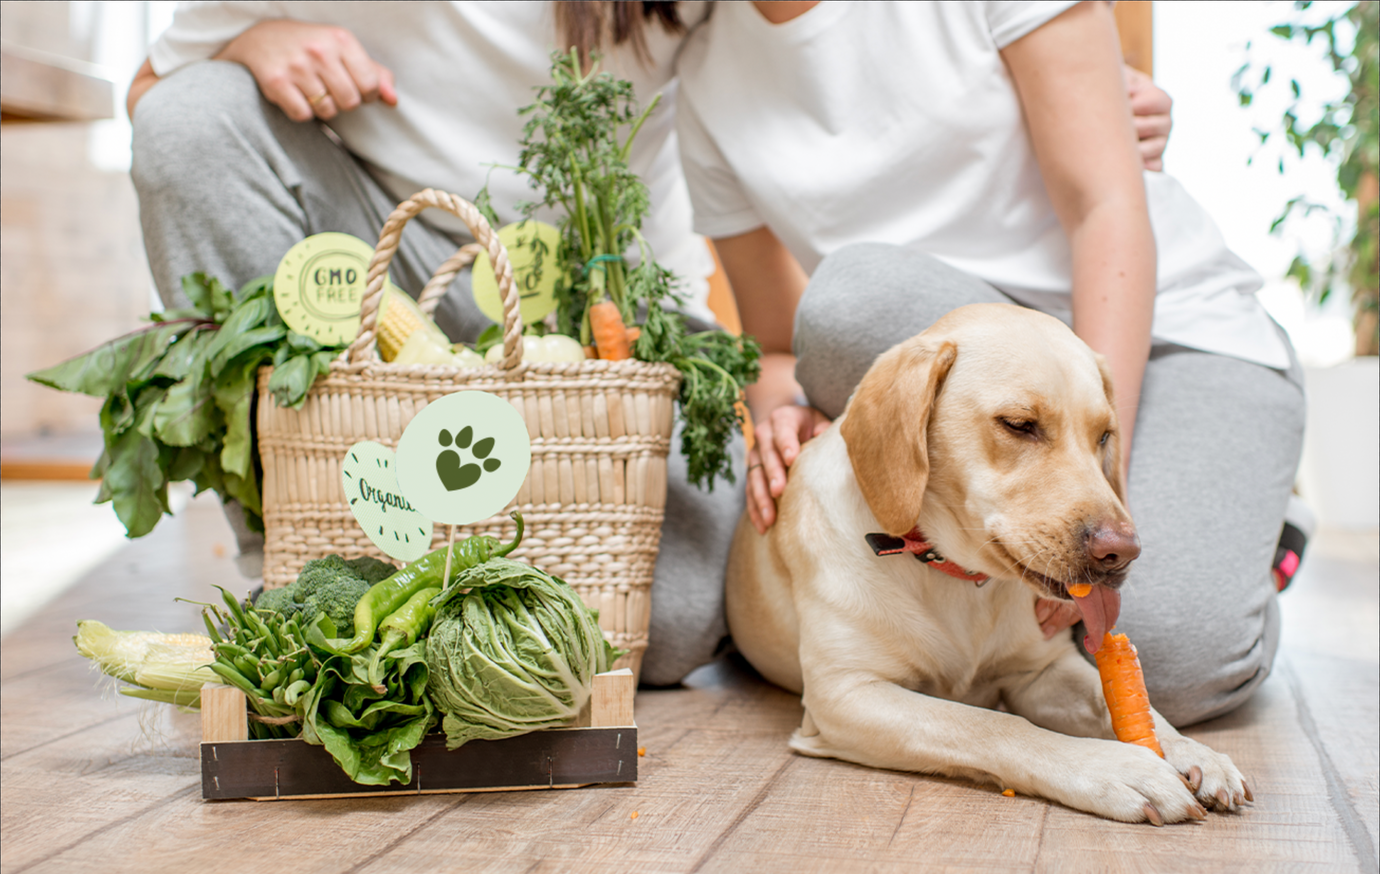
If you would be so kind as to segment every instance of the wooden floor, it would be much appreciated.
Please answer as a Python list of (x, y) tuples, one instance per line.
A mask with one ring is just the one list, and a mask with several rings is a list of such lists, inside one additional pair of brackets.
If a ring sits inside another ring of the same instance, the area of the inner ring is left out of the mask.
[(196, 718), (106, 693), (69, 642), (78, 618), (96, 618), (118, 628), (196, 629), (197, 609), (172, 598), (208, 599), (212, 582), (243, 589), (227, 554), (230, 538), (212, 502), (200, 499), (143, 541), (133, 542), (2, 641), (0, 683), (0, 873), (79, 871), (200, 872), (589, 871), (1143, 871), (1376, 871), (1380, 702), (1374, 635), (1377, 575), (1374, 535), (1316, 543), (1302, 578), (1284, 597), (1286, 644), (1273, 674), (1248, 706), (1188, 733), (1231, 755), (1250, 779), (1257, 802), (1245, 812), (1162, 829), (1108, 822), (1035, 799), (1003, 797), (990, 788), (795, 756), (784, 745), (801, 714), (798, 701), (727, 659), (699, 671), (684, 689), (639, 692), (636, 715), (646, 752), (638, 785), (578, 790), (267, 803), (201, 801)]

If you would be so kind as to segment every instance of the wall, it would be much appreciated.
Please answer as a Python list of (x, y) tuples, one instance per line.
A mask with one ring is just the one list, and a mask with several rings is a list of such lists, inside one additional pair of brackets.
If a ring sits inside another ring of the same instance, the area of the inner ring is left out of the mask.
[(39, 432), (64, 432), (95, 429), (99, 400), (57, 392), (24, 380), (24, 373), (56, 363), (139, 326), (148, 312), (150, 282), (138, 222), (137, 203), (128, 174), (94, 169), (88, 158), (89, 123), (9, 123), (0, 128), (0, 320), (0, 432), (5, 438)]
[[(99, 400), (46, 389), (23, 379), (26, 372), (56, 363), (139, 326), (149, 308), (151, 284), (143, 252), (135, 194), (126, 171), (93, 164), (93, 134), (111, 123), (7, 122), (0, 126), (0, 435), (7, 439), (41, 433), (95, 431)], [(2, 3), (0, 11), (4, 41), (82, 62), (98, 61), (99, 32), (110, 9), (94, 3)], [(118, 81), (115, 91), (121, 102), (126, 82)], [(120, 12), (129, 12), (141, 4), (130, 4)]]

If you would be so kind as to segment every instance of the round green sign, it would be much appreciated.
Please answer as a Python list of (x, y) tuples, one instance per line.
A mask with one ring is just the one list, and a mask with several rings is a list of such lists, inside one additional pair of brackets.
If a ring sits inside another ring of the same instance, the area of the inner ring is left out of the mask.
[[(280, 262), (275, 275), (274, 290), (275, 302), (281, 316), (293, 331), (310, 337), (325, 345), (336, 345), (353, 341), (358, 333), (361, 305), (366, 287), (367, 270), (374, 250), (368, 243), (352, 235), (336, 232), (327, 232), (310, 236), (294, 245)], [(385, 289), (392, 286), (385, 279)]]
[(414, 508), (436, 522), (458, 525), (473, 523), (496, 515), (517, 495), (531, 464), (531, 445), (525, 421), (512, 405), (493, 394), (480, 391), (460, 391), (431, 402), (414, 417), (399, 440), (397, 452), (397, 478), (402, 493)]
[[(555, 289), (559, 275), (557, 267), (557, 254), (560, 244), (560, 231), (553, 226), (532, 219), (499, 228), (497, 234), (507, 251), (519, 291), (521, 317), (525, 323), (531, 324), (542, 320), (556, 308)], [(472, 287), (476, 303), (482, 312), (494, 322), (503, 324), (503, 310), (496, 277), (487, 252), (481, 252), (473, 264)]]
[(385, 445), (371, 441), (362, 441), (351, 447), (342, 463), (342, 486), (351, 511), (371, 541), (387, 555), (405, 562), (415, 561), (429, 551), (433, 532), (433, 522), (415, 509), (403, 495), (398, 485), (395, 453)]

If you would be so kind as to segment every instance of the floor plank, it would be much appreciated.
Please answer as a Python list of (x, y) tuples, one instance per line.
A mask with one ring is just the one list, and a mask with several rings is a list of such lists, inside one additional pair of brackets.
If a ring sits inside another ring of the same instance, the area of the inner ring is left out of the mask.
[(1373, 665), (1289, 652), (1282, 667), (1282, 678), (1288, 681), (1298, 702), (1300, 727), (1316, 749), (1327, 784), (1329, 799), (1346, 829), (1349, 840), (1358, 855), (1371, 857), (1374, 871), (1380, 863), (1380, 787), (1376, 778), (1380, 771), (1380, 679)]
[(1147, 831), (1144, 827), (1095, 820), (1088, 815), (1052, 806), (1036, 871), (1062, 872), (1070, 859), (1092, 871), (1136, 871), (1217, 872), (1246, 866), (1255, 871), (1267, 863), (1288, 870), (1325, 870), (1339, 872), (1361, 870), (1338, 819), (1330, 804), (1315, 750), (1299, 726), (1296, 703), (1289, 685), (1276, 675), (1267, 680), (1250, 702), (1231, 714), (1190, 729), (1184, 733), (1232, 757), (1251, 783), (1257, 802), (1239, 814), (1212, 814), (1202, 823), (1188, 823)]

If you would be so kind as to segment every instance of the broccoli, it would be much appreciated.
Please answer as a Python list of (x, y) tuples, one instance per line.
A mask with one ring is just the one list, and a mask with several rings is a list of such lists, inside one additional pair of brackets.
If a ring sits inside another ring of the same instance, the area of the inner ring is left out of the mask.
[(354, 559), (348, 560), (344, 563), (359, 577), (372, 585), (382, 581), (397, 572), (398, 568), (387, 562), (368, 556), (364, 556)]
[(320, 612), (329, 616), (341, 636), (353, 636), (355, 606), (373, 584), (393, 574), (397, 569), (391, 565), (368, 556), (347, 561), (340, 556), (332, 554), (306, 563), (296, 581), (288, 586), (263, 592), (255, 603), (255, 608), (273, 610), (289, 618), (299, 614), (303, 624), (313, 621)]
[(267, 589), (263, 591), (255, 602), (255, 607), (260, 609), (271, 610), (282, 613), (297, 610), (288, 587), (274, 589)]

